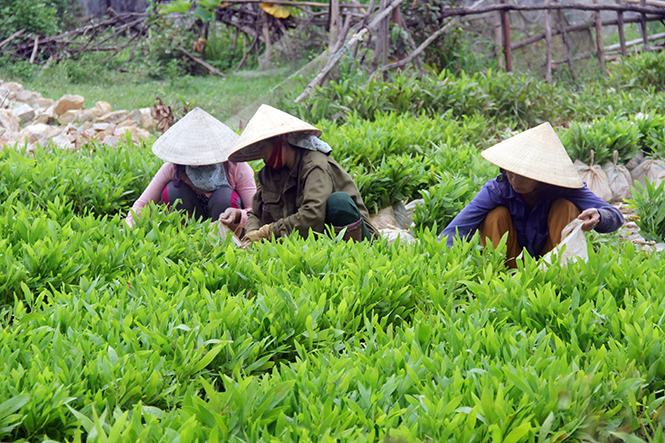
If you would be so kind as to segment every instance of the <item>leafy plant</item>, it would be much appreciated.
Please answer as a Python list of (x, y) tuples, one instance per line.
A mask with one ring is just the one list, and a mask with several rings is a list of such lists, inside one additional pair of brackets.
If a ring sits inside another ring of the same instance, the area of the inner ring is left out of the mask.
[(644, 186), (636, 180), (635, 184), (638, 192), (633, 192), (633, 199), (629, 201), (630, 205), (635, 211), (638, 216), (636, 223), (640, 228), (643, 236), (648, 240), (654, 240), (660, 242), (665, 241), (665, 182), (661, 182), (657, 184), (652, 183), (647, 180)]

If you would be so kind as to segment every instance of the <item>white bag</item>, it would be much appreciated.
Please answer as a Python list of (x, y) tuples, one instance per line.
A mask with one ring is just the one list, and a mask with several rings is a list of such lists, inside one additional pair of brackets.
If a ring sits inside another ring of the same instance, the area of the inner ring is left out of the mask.
[(217, 220), (217, 221), (211, 223), (211, 225), (217, 225), (217, 233), (220, 238), (224, 241), (229, 235), (232, 239), (233, 244), (237, 247), (242, 247), (242, 242), (234, 234), (227, 225), (223, 224), (221, 221)]
[(626, 165), (626, 169), (630, 170), (631, 171), (637, 167), (644, 159), (644, 154), (641, 150), (637, 152), (637, 153)]
[(665, 171), (665, 161), (655, 159), (647, 158), (634, 169), (630, 172), (635, 182), (638, 181), (644, 185), (646, 180), (650, 181), (654, 186), (658, 186), (659, 182), (659, 178)]
[(582, 230), (583, 220), (575, 219), (568, 224), (562, 231), (562, 241), (556, 247), (541, 258), (541, 269), (546, 269), (552, 262), (552, 256), (559, 256), (562, 265), (570, 261), (572, 263), (581, 260), (585, 262), (588, 260), (588, 254), (585, 234)]
[(607, 163), (603, 168), (607, 175), (612, 195), (612, 201), (617, 202), (632, 198), (632, 190), (633, 182), (631, 174), (625, 166), (617, 165), (618, 157), (618, 151), (614, 150), (613, 162)]
[(580, 171), (578, 171), (583, 182), (585, 182), (590, 190), (597, 196), (608, 203), (612, 198), (612, 191), (611, 191), (607, 175), (600, 165), (593, 165), (594, 159), (594, 151), (591, 149), (591, 157), (590, 164)]

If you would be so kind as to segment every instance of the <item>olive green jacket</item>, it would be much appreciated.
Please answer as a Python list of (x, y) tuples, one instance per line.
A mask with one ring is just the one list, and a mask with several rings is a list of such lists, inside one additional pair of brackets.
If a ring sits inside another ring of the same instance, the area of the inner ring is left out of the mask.
[(378, 232), (372, 224), (358, 189), (350, 175), (328, 155), (319, 152), (297, 148), (293, 168), (289, 169), (285, 167), (277, 170), (265, 165), (258, 173), (257, 191), (252, 200), (252, 209), (248, 214), (247, 232), (258, 229), (265, 224), (270, 224), (271, 230), (276, 237), (288, 236), (293, 230), (297, 230), (302, 237), (307, 237), (310, 228), (315, 232), (323, 233), (326, 214), (326, 202), (331, 193), (339, 191), (346, 192), (356, 204), (372, 237), (378, 236)]

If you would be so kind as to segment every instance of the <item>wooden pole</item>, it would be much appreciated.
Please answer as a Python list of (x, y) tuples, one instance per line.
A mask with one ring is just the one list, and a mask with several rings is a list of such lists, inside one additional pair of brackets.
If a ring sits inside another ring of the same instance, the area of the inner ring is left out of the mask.
[(14, 39), (20, 36), (24, 33), (25, 33), (25, 29), (21, 29), (10, 36), (1, 42), (0, 43), (0, 48), (1, 48), (5, 45), (10, 42)]
[(339, 31), (339, 0), (330, 0), (329, 9), (329, 44), (328, 46), (331, 52), (337, 43)]
[[(381, 58), (380, 62), (382, 66), (383, 65), (387, 64), (389, 56), (390, 46), (390, 20), (394, 13), (388, 15), (381, 24), (380, 27), (382, 35), (383, 40)], [(391, 0), (381, 0), (383, 7), (387, 8)]]
[(197, 63), (201, 64), (203, 66), (207, 69), (212, 73), (221, 77), (225, 77), (225, 75), (221, 72), (206, 62), (202, 59), (194, 55), (185, 49), (181, 46), (178, 46), (178, 49)]
[[(551, 17), (551, 11), (547, 10), (545, 16), (545, 22), (546, 44), (546, 80), (549, 85), (552, 81), (552, 40)], [(545, 3), (550, 4), (552, 0), (546, 0)]]
[(439, 19), (455, 16), (476, 15), (488, 13), (494, 11), (527, 11), (552, 10), (566, 10), (601, 11), (605, 10), (614, 11), (622, 10), (648, 14), (653, 14), (661, 17), (665, 15), (665, 9), (647, 6), (635, 5), (624, 3), (620, 5), (612, 4), (591, 4), (569, 3), (552, 4), (548, 5), (543, 4), (521, 5), (511, 4), (504, 2), (501, 4), (491, 5), (473, 10), (468, 7), (442, 9), (439, 13)]
[[(399, 8), (394, 8), (393, 13), (392, 22), (399, 26), (407, 36), (407, 42), (409, 47), (412, 51), (416, 51), (417, 47), (402, 16)], [(423, 69), (422, 63), (418, 57), (415, 57), (413, 61), (416, 66), (420, 69)], [(398, 54), (400, 60), (404, 59), (406, 55), (404, 54)]]
[(269, 15), (265, 12), (263, 12), (263, 20), (262, 29), (265, 48), (264, 68), (269, 69), (271, 65), (272, 53), (272, 48), (269, 30)]
[(38, 52), (39, 42), (39, 35), (36, 35), (33, 49), (29, 62), (31, 64), (33, 64), (36, 56)]
[(571, 51), (569, 42), (567, 36), (565, 17), (562, 10), (557, 11), (558, 17), (559, 26), (561, 34), (562, 40), (566, 53), (566, 60), (573, 80), (576, 80), (576, 75), (573, 62), (571, 55)]
[[(665, 1), (659, 0), (646, 0), (645, 3), (649, 6), (653, 6), (661, 8), (665, 8)], [(641, 0), (624, 0), (626, 3), (639, 4), (641, 3)]]
[[(594, 13), (595, 17), (596, 43), (597, 49), (597, 56), (603, 76), (605, 75), (605, 67), (604, 52), (602, 30), (602, 26), (601, 11), (597, 11)], [(599, 0), (594, 0), (594, 4), (598, 4)]]
[[(628, 41), (624, 44), (627, 48), (629, 47), (636, 46), (643, 42), (642, 38), (639, 39)], [(665, 39), (665, 33), (662, 33), (649, 36), (649, 42), (660, 40), (661, 39)], [(620, 49), (620, 45), (611, 45), (605, 48), (606, 55), (611, 51), (615, 51)]]
[[(617, 15), (618, 31), (620, 43), (622, 57), (627, 56), (627, 52), (625, 36), (624, 23), (623, 11), (617, 11)], [(616, 0), (617, 4), (621, 4), (621, 0)]]
[[(385, 66), (387, 59), (387, 39), (386, 39), (388, 31), (388, 15), (386, 18), (378, 24), (376, 33), (375, 50), (374, 58), (371, 67), (371, 71), (375, 73), (379, 66)], [(388, 0), (381, 0), (380, 4), (379, 13), (383, 12), (388, 7)]]
[[(510, 22), (509, 11), (503, 9), (501, 13), (502, 17), (503, 43), (503, 49), (505, 60), (506, 71), (511, 73), (512, 69), (511, 41), (510, 31), (511, 32), (510, 26)], [(502, 0), (502, 4), (508, 4), (508, 0)]]
[(497, 60), (497, 64), (499, 69), (503, 69), (503, 59), (501, 58), (502, 46), (502, 17), (500, 11), (496, 11), (493, 13), (494, 21), (494, 31), (495, 53), (495, 57)]
[[(545, 38), (545, 33), (543, 32), (530, 37), (529, 37), (511, 45), (511, 49), (514, 50), (522, 48)], [(566, 26), (564, 30), (566, 33), (584, 31), (595, 25), (587, 23), (578, 24), (570, 26)], [(640, 19), (639, 17), (629, 18), (624, 18), (624, 24), (631, 23), (639, 23)], [(615, 26), (618, 24), (616, 19), (605, 21), (602, 22), (602, 26)], [(647, 21), (660, 21), (661, 17), (647, 17)], [(553, 29), (552, 32), (553, 36), (558, 35), (562, 33), (560, 29)]]
[[(646, 16), (646, 15), (643, 11), (641, 14), (641, 28), (642, 36), (644, 44), (644, 51), (648, 51), (649, 42), (648, 39), (647, 23)], [(641, 0), (640, 2), (640, 6), (644, 8), (645, 6), (646, 8), (646, 0)]]

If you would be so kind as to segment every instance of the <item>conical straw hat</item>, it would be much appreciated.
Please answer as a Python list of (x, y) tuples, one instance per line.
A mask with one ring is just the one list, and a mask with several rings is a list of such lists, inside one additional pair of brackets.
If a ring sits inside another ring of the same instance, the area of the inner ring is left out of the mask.
[(162, 160), (177, 164), (194, 166), (215, 164), (227, 161), (239, 136), (231, 129), (215, 118), (198, 107), (196, 107), (159, 137), (152, 146), (153, 153)]
[(233, 161), (249, 161), (259, 159), (261, 155), (254, 144), (260, 141), (279, 135), (296, 132), (307, 132), (318, 137), (322, 132), (315, 127), (287, 113), (265, 104), (262, 104), (248, 123), (247, 126), (235, 144), (234, 152), (228, 157)]
[(488, 161), (506, 170), (531, 179), (550, 184), (567, 188), (583, 188), (583, 183), (576, 170), (563, 145), (550, 124), (546, 122), (499, 143), (485, 150), (480, 154)]

